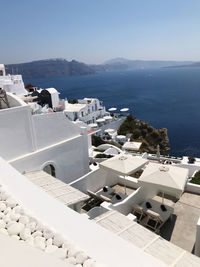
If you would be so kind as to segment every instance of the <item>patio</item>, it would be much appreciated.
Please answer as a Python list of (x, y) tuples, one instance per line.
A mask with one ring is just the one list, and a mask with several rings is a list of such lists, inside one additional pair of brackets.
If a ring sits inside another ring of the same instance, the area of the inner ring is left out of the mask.
[[(200, 215), (200, 195), (193, 194), (185, 192), (181, 197), (178, 202), (172, 204), (174, 208), (174, 213), (171, 221), (167, 221), (160, 231), (160, 235), (167, 240), (180, 247), (190, 252), (192, 252), (194, 248), (195, 239), (196, 231), (196, 225)], [(165, 203), (168, 205), (172, 205), (171, 200), (165, 199)]]

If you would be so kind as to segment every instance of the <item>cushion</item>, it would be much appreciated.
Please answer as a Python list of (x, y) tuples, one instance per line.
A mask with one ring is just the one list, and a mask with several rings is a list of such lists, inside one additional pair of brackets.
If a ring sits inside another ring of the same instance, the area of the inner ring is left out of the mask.
[(161, 219), (160, 216), (160, 214), (155, 212), (151, 210), (147, 210), (146, 212), (149, 216), (154, 218), (157, 219)]
[(152, 206), (150, 202), (146, 202), (146, 208), (148, 209), (152, 208)]
[(165, 212), (166, 210), (167, 212), (167, 209), (162, 203), (160, 207), (161, 209), (161, 210)]

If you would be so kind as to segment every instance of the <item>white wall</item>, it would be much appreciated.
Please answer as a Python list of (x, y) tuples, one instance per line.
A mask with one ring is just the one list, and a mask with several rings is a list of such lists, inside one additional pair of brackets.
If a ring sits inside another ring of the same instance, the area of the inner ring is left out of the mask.
[(200, 165), (195, 165), (195, 163), (193, 164), (184, 164), (180, 163), (182, 164), (177, 164), (176, 166), (188, 169), (189, 171), (189, 177), (191, 177), (196, 170), (200, 170)]
[(111, 232), (98, 225), (72, 210), (59, 201), (53, 198), (49, 195), (33, 184), (26, 178), (20, 174), (7, 163), (4, 160), (0, 159), (0, 184), (4, 186), (9, 194), (11, 194), (16, 200), (24, 208), (26, 213), (36, 218), (56, 232), (61, 234), (69, 240), (73, 242), (84, 251), (93, 259), (110, 267), (132, 267), (133, 265), (143, 267), (162, 267), (167, 266), (152, 256), (145, 253), (140, 249)]
[(66, 118), (63, 112), (53, 112), (55, 113), (35, 115), (32, 116), (33, 122), (33, 126), (35, 130), (35, 137), (38, 150), (39, 149), (48, 146), (57, 142), (71, 138), (75, 136), (80, 135), (81, 131), (81, 129)]
[(118, 183), (118, 176), (113, 172), (107, 172), (107, 171), (100, 168), (89, 173), (78, 179), (70, 184), (71, 185), (76, 188), (85, 193), (87, 193), (87, 189), (88, 190), (95, 192), (101, 189), (105, 186), (110, 186), (114, 185)]
[(20, 155), (32, 152), (35, 149), (33, 141), (32, 130), (32, 126), (30, 118), (31, 116), (31, 108), (28, 106), (22, 106), (24, 107), (19, 107), (0, 110), (0, 125), (1, 129), (0, 134), (0, 141), (1, 145), (0, 152), (0, 156), (7, 160), (20, 156)]
[(116, 210), (125, 215), (127, 215), (133, 211), (133, 204), (140, 204), (145, 201), (152, 198), (153, 197), (157, 194), (157, 190), (155, 188), (143, 187), (139, 187), (136, 191), (131, 194), (125, 199), (119, 203), (118, 204), (110, 205), (109, 208)]

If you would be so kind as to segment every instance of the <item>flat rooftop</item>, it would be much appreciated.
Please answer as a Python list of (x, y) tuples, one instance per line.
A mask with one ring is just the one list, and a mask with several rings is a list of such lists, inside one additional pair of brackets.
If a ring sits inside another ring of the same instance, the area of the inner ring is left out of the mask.
[(79, 190), (65, 183), (43, 171), (33, 171), (35, 172), (30, 172), (25, 174), (26, 177), (34, 184), (38, 186), (47, 193), (58, 200), (64, 203), (65, 205), (70, 206), (77, 203), (85, 201), (90, 197)]
[(200, 258), (195, 256), (183, 249), (167, 241), (162, 237), (147, 229), (136, 222), (132, 221), (122, 214), (116, 211), (111, 210), (95, 218), (94, 221), (99, 225), (114, 233), (129, 242), (133, 244), (137, 247), (141, 249), (145, 252), (160, 260), (169, 266), (184, 267), (192, 266), (196, 267), (200, 266)]

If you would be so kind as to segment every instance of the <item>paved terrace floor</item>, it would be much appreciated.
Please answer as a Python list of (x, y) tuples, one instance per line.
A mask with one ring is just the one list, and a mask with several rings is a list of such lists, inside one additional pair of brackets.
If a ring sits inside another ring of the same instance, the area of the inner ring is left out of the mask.
[[(174, 204), (174, 214), (172, 220), (173, 221), (168, 220), (161, 230), (161, 236), (168, 240), (174, 244), (190, 252), (192, 252), (194, 248), (195, 241), (196, 235), (196, 225), (198, 220), (200, 216), (200, 195), (193, 194), (185, 192), (181, 197), (179, 201)], [(170, 204), (166, 202), (168, 200), (164, 200), (166, 204)]]
[(64, 203), (65, 205), (70, 206), (78, 203), (83, 202), (89, 199), (89, 196), (85, 194), (79, 190), (65, 183), (43, 171), (37, 171), (33, 172), (25, 173), (25, 176), (33, 183), (38, 186), (53, 197)]
[(122, 214), (116, 211), (109, 211), (95, 218), (94, 221), (101, 226), (112, 232), (113, 232), (122, 238), (130, 242), (152, 256), (162, 261), (169, 266), (180, 267), (190, 267), (188, 266), (196, 267), (200, 267), (200, 258), (195, 256), (179, 247), (167, 241), (158, 235), (135, 222), (130, 220)]

